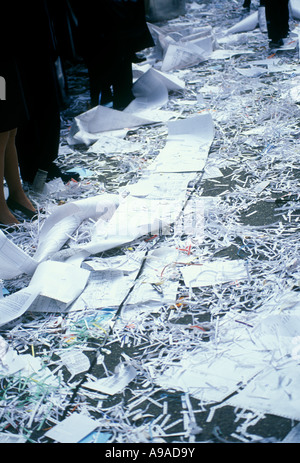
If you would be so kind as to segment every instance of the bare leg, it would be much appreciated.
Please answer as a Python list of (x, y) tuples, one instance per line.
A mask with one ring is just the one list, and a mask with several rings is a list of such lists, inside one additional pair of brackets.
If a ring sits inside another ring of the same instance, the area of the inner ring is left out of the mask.
[(0, 135), (0, 223), (7, 225), (16, 223), (20, 223), (18, 221), (10, 211), (6, 203), (4, 192), (4, 178), (6, 149), (7, 147), (9, 136), (9, 132), (1, 132)]
[(4, 194), (4, 177), (6, 180), (10, 198), (32, 211), (36, 210), (26, 195), (23, 189), (20, 178), (19, 172), (17, 152), (15, 144), (16, 129), (6, 132), (0, 133), (0, 212), (0, 223), (7, 224), (19, 223), (18, 221), (10, 211), (7, 206)]
[(35, 208), (34, 207), (26, 195), (24, 191), (22, 186), (19, 172), (18, 159), (15, 141), (17, 130), (15, 129), (10, 132), (7, 146), (5, 156), (5, 167), (4, 174), (7, 184), (9, 190), (9, 194), (10, 198), (32, 211), (35, 212)]

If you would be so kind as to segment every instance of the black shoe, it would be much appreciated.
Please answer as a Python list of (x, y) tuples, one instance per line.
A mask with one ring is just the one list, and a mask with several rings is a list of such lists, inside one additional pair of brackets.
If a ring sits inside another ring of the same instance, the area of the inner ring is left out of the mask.
[(35, 176), (35, 175), (28, 174), (22, 173), (21, 172), (21, 177), (24, 183), (25, 182), (29, 184), (33, 184)]
[(243, 9), (244, 8), (250, 9), (251, 1), (252, 0), (245, 0), (243, 5)]
[(279, 48), (284, 45), (284, 43), (282, 39), (277, 39), (279, 40), (271, 40), (269, 44), (269, 47), (272, 48)]
[(131, 59), (132, 63), (137, 63), (135, 64), (141, 63), (145, 61), (146, 61), (146, 57), (145, 56), (140, 54), (135, 53), (131, 55)]
[(70, 172), (64, 173), (60, 170), (58, 166), (52, 164), (51, 168), (49, 168), (48, 172), (47, 181), (50, 181), (56, 178), (61, 178), (64, 183), (66, 183), (72, 180), (73, 179), (77, 181), (81, 180), (80, 179), (80, 175), (78, 173), (74, 172)]
[(22, 226), (22, 224), (4, 224), (0, 223), (0, 230), (5, 234), (10, 234), (19, 230)]
[(7, 205), (12, 212), (21, 212), (27, 219), (32, 220), (37, 218), (38, 217), (38, 213), (39, 212), (35, 211), (34, 212), (18, 203), (18, 202), (10, 198), (8, 198), (6, 202), (8, 204)]
[(118, 111), (122, 111), (136, 98), (132, 95), (134, 94), (130, 94), (127, 98), (123, 98), (118, 101), (115, 101), (113, 105), (113, 109), (120, 110)]

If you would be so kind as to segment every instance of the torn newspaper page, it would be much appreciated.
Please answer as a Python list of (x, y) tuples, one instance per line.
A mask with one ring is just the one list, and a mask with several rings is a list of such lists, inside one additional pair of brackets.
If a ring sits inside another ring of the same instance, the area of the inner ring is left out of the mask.
[(161, 67), (161, 71), (165, 72), (177, 69), (182, 69), (193, 66), (202, 62), (208, 59), (207, 55), (205, 50), (203, 50), (198, 46), (190, 43), (184, 44), (186, 43), (177, 44), (179, 43), (170, 43), (164, 56), (163, 61)]
[(142, 274), (140, 276), (126, 302), (129, 305), (139, 305), (148, 302), (159, 302), (162, 304), (166, 303), (175, 305), (178, 287), (178, 280), (172, 278), (174, 270), (174, 265), (178, 259), (179, 251), (173, 247), (161, 246), (161, 248), (154, 250), (147, 255)]
[(25, 288), (5, 297), (0, 300), (0, 326), (7, 324), (11, 321), (16, 319), (22, 315), (28, 310), (39, 294), (39, 289), (32, 286), (31, 288)]
[(88, 357), (84, 353), (77, 349), (73, 349), (69, 350), (69, 348), (67, 351), (60, 355), (60, 356), (63, 363), (71, 374), (73, 376), (87, 371), (90, 367), (90, 362)]
[(109, 258), (96, 258), (89, 260), (84, 263), (84, 268), (91, 268), (91, 274), (86, 287), (82, 293), (71, 307), (71, 311), (90, 309), (96, 309), (108, 307), (119, 307), (127, 295), (134, 282), (142, 264), (145, 253), (144, 251), (134, 255), (134, 259), (129, 256), (121, 256)]

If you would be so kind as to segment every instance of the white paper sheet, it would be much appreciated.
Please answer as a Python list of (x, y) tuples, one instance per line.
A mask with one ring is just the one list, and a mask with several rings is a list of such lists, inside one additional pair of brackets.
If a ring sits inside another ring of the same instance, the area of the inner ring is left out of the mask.
[(9, 444), (14, 444), (25, 443), (27, 440), (24, 436), (20, 435), (16, 435), (11, 433), (0, 432), (0, 444), (11, 443)]
[(133, 284), (138, 270), (129, 273), (125, 273), (122, 271), (108, 269), (100, 271), (92, 272), (88, 283), (85, 289), (74, 303), (71, 308), (72, 311), (89, 309), (96, 309), (108, 307), (118, 307), (126, 296), (129, 290)]
[(25, 288), (10, 295), (0, 300), (0, 326), (4, 325), (13, 320), (19, 317), (24, 314), (39, 295), (39, 289), (32, 286), (31, 288)]
[(67, 263), (51, 261), (50, 260), (39, 264), (31, 280), (29, 287), (33, 286), (39, 289), (39, 294), (49, 298), (54, 299), (67, 305), (71, 303), (81, 294), (87, 283), (90, 273), (89, 271)]
[(220, 60), (223, 59), (228, 59), (232, 57), (233, 56), (247, 54), (251, 54), (255, 52), (246, 49), (234, 49), (230, 50), (222, 49), (218, 49), (213, 51), (210, 57), (210, 59)]
[(0, 279), (9, 279), (14, 278), (24, 273), (32, 274), (35, 269), (37, 265), (36, 261), (19, 248), (0, 230)]
[(175, 304), (177, 295), (178, 285), (177, 279), (174, 281), (170, 280), (168, 276), (170, 271), (173, 272), (174, 264), (178, 260), (179, 250), (166, 246), (162, 246), (158, 249), (153, 251), (147, 255), (142, 274), (136, 283), (127, 301), (127, 304), (138, 305), (148, 302), (154, 302), (152, 301), (171, 304)]
[(60, 262), (46, 261), (38, 265), (28, 287), (14, 293), (0, 300), (0, 326), (8, 323), (24, 314), (29, 308), (34, 312), (63, 312), (80, 295), (87, 283), (90, 273), (88, 270), (82, 269), (70, 264)]
[(249, 68), (236, 68), (237, 72), (247, 77), (251, 77), (256, 78), (266, 73), (267, 71), (268, 70), (258, 67), (252, 66)]
[(102, 392), (109, 395), (113, 395), (118, 393), (122, 391), (136, 376), (137, 372), (134, 367), (130, 365), (124, 366), (126, 365), (120, 364), (118, 371), (114, 375), (91, 382), (87, 382), (83, 384), (83, 387), (94, 390)]
[(161, 68), (161, 71), (166, 72), (176, 69), (183, 69), (200, 63), (207, 59), (207, 53), (198, 46), (191, 43), (183, 43), (179, 44), (175, 43), (170, 43), (167, 48), (167, 50), (165, 53)]
[(102, 134), (96, 142), (91, 145), (87, 152), (90, 153), (96, 153), (108, 155), (120, 153), (125, 154), (137, 152), (141, 149), (141, 145), (137, 142), (131, 143), (130, 141), (121, 139), (118, 137), (111, 135)]
[(166, 104), (168, 100), (168, 90), (167, 86), (163, 83), (159, 76), (151, 69), (138, 79), (138, 80), (133, 86), (132, 90), (135, 98), (127, 107), (124, 111), (125, 113), (138, 114), (142, 111), (149, 108), (160, 108)]
[(204, 169), (207, 160), (208, 152), (214, 136), (214, 127), (210, 113), (204, 113), (185, 119), (168, 123), (168, 136), (166, 146), (162, 149), (157, 157), (149, 167), (149, 171), (162, 172), (198, 172)]
[(74, 413), (68, 417), (45, 433), (45, 436), (58, 442), (63, 443), (77, 443), (97, 428), (98, 423), (89, 417), (83, 414)]
[(165, 173), (157, 172), (146, 172), (141, 177), (138, 182), (125, 186), (123, 191), (130, 194), (131, 196), (135, 196), (140, 198), (157, 199), (163, 199), (170, 200), (176, 197), (180, 198), (185, 197), (188, 185), (195, 177), (195, 173), (185, 172), (163, 172)]
[(153, 68), (149, 68), (133, 85), (133, 93), (135, 98), (124, 110), (125, 113), (129, 113), (136, 114), (143, 118), (159, 122), (162, 121), (166, 121), (178, 115), (174, 112), (168, 111), (162, 111), (159, 109), (167, 103), (169, 91), (182, 91), (185, 87), (185, 83), (178, 78), (167, 73), (164, 73)]
[(183, 276), (186, 286), (197, 287), (220, 284), (229, 282), (240, 281), (248, 278), (247, 270), (244, 262), (237, 260), (229, 261), (215, 260), (217, 261), (199, 263), (199, 265), (192, 265), (181, 268), (181, 272)]
[(69, 349), (60, 356), (63, 363), (67, 368), (71, 374), (73, 376), (87, 371), (90, 367), (90, 362), (87, 356), (82, 352), (78, 350), (73, 349), (69, 350)]
[(284, 417), (289, 419), (299, 421), (300, 417), (300, 399), (299, 395), (300, 379), (300, 371), (298, 362), (289, 361), (289, 363), (268, 368), (255, 377), (244, 389), (227, 401), (228, 404), (234, 407), (238, 407), (244, 409), (253, 410)]
[(34, 256), (35, 261), (40, 262), (59, 251), (69, 238), (83, 221), (88, 218), (96, 220), (100, 218), (104, 221), (110, 219), (119, 205), (119, 199), (118, 195), (105, 195), (97, 195), (89, 198), (68, 203), (64, 205), (56, 207), (44, 223), (39, 236), (39, 242), (37, 250)]
[(258, 18), (258, 11), (255, 11), (255, 12), (251, 14), (227, 30), (226, 34), (228, 35), (229, 34), (243, 32), (247, 32), (253, 30), (257, 27), (259, 23)]
[(183, 362), (177, 366), (170, 367), (166, 372), (155, 380), (161, 387), (178, 389), (189, 393), (194, 397), (209, 403), (219, 402), (225, 399), (229, 395), (236, 391), (241, 383), (249, 380), (263, 367), (254, 365), (245, 369), (244, 365), (240, 365), (233, 359), (223, 357), (208, 358), (204, 355), (194, 355), (192, 359), (187, 363)]
[(68, 138), (68, 144), (73, 145), (82, 143), (88, 145), (94, 142), (96, 142), (103, 132), (117, 131), (122, 129), (126, 129), (151, 124), (156, 121), (147, 120), (131, 113), (127, 113), (102, 106), (97, 106), (81, 114), (74, 119)]
[(292, 17), (295, 19), (300, 19), (300, 4), (299, 0), (290, 0), (289, 3), (289, 5)]

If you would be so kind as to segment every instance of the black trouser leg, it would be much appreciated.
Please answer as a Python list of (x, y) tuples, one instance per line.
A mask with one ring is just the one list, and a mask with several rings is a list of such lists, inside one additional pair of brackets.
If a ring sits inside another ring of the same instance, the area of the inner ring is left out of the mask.
[(17, 132), (16, 143), (18, 154), (21, 177), (25, 181), (33, 182), (36, 173), (38, 169), (49, 171), (53, 162), (56, 160), (59, 148), (60, 134), (60, 114), (56, 107), (52, 109), (47, 106), (47, 111), (42, 110), (33, 117), (27, 122), (19, 127)]
[(130, 56), (122, 56), (119, 60), (118, 64), (112, 77), (113, 87), (113, 105), (115, 109), (124, 109), (134, 98), (132, 91), (133, 76), (132, 73), (132, 61)]
[(246, 8), (250, 8), (251, 2), (251, 0), (244, 0), (243, 7)]
[(29, 115), (29, 120), (18, 127), (16, 141), (21, 175), (24, 180), (32, 182), (38, 169), (48, 171), (58, 154), (60, 135), (60, 110), (57, 86), (54, 73), (53, 65), (50, 59), (40, 60), (33, 58), (30, 61), (27, 57), (21, 66), (21, 77), (24, 89), (24, 93)]
[(288, 0), (265, 0), (266, 14), (266, 18), (268, 31), (268, 35), (269, 39), (275, 42), (283, 38), (288, 34), (289, 26), (289, 19)]

